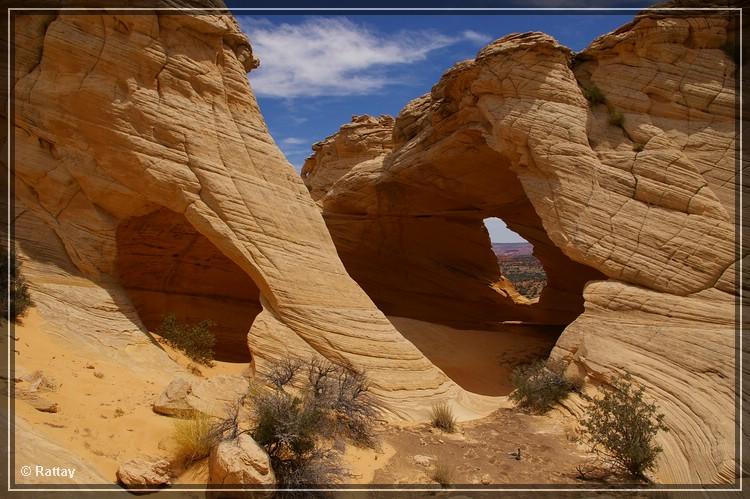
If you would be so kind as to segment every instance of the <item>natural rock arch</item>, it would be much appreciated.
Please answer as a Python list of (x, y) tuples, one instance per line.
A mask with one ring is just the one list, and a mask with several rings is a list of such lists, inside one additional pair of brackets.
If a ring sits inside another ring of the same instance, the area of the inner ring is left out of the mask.
[[(732, 480), (734, 471), (735, 262), (734, 239), (735, 66), (721, 49), (729, 34), (727, 16), (672, 17), (648, 14), (597, 41), (576, 59), (552, 39), (540, 34), (514, 35), (490, 44), (473, 60), (453, 67), (429, 95), (408, 105), (392, 133), (398, 150), (384, 167), (379, 153), (358, 163), (333, 186), (337, 199), (323, 209), (354, 219), (372, 216), (357, 200), (382, 196), (397, 205), (420, 157), (440, 149), (442, 138), (467, 146), (479, 141), (478, 155), (500, 154), (522, 185), (550, 240), (569, 259), (599, 271), (608, 278), (585, 287), (586, 311), (566, 328), (551, 355), (581, 370), (595, 384), (618, 372), (629, 372), (665, 410), (672, 432), (660, 438), (665, 450), (657, 475), (664, 482), (691, 483)], [(116, 230), (120, 221), (165, 207), (181, 215), (251, 278), (261, 291), (263, 310), (254, 321), (249, 335), (268, 360), (292, 349), (368, 370), (375, 392), (386, 400), (392, 415), (423, 420), (434, 401), (449, 400), (460, 418), (474, 417), (494, 407), (460, 389), (398, 334), (347, 273), (304, 186), (271, 138), (247, 81), (247, 71), (256, 65), (248, 42), (231, 16), (148, 13), (141, 15), (78, 15), (65, 13), (14, 17), (16, 34), (21, 36), (12, 73), (17, 227), (35, 302), (43, 315), (59, 327), (59, 334), (79, 345), (107, 345), (128, 369), (170, 361), (149, 342), (132, 316), (133, 309), (116, 278)], [(589, 107), (578, 82), (597, 84), (613, 107), (624, 115), (623, 128), (608, 126), (606, 107)], [(418, 199), (414, 190), (414, 204), (429, 208), (431, 199)], [(337, 202), (357, 209), (337, 211)]]
[[(420, 105), (418, 99), (395, 122), (389, 117), (356, 117), (336, 134), (314, 146), (315, 154), (305, 162), (302, 176), (322, 210), (338, 252), (348, 271), (385, 313), (464, 327), (488, 326), (505, 320), (565, 326), (583, 312), (583, 287), (588, 281), (604, 278), (600, 272), (570, 259), (552, 242), (517, 177), (509, 167), (510, 161), (489, 147), (482, 136), (474, 130), (440, 131), (441, 140), (403, 170), (390, 167), (400, 154), (393, 151), (408, 140), (409, 111)], [(500, 273), (484, 222), (489, 217), (500, 218), (514, 231), (533, 245), (535, 255), (542, 264), (547, 275), (547, 283), (538, 301), (530, 304)]]
[[(577, 55), (542, 33), (511, 34), (484, 47), (475, 59), (458, 63), (424, 96), (408, 103), (391, 126), (389, 118), (356, 117), (335, 136), (314, 147), (316, 153), (303, 169), (303, 178), (320, 206), (344, 261), (355, 261), (358, 250), (369, 258), (378, 256), (360, 236), (371, 234), (358, 227), (404, 226), (422, 216), (473, 218), (478, 231), (478, 215), (500, 216), (524, 238), (573, 262), (595, 279), (583, 286), (584, 312), (565, 328), (550, 357), (568, 367), (567, 372), (594, 385), (605, 384), (614, 376), (626, 372), (658, 402), (673, 430), (658, 437), (665, 451), (659, 462), (659, 479), (677, 484), (731, 480), (734, 472), (735, 331), (736, 267), (743, 255), (736, 254), (735, 211), (736, 168), (735, 64), (722, 49), (733, 34), (727, 15), (678, 16), (646, 13), (614, 32), (599, 38)], [(348, 164), (339, 157), (333, 173), (315, 174), (324, 169), (326, 143), (343, 143), (346, 135), (368, 126), (393, 127), (388, 153), (378, 148)], [(460, 195), (476, 164), (455, 157), (458, 150), (463, 158), (490, 158), (498, 171), (481, 169), (487, 177), (472, 190), (470, 203)], [(398, 251), (407, 239), (400, 230), (387, 230), (395, 242), (388, 250), (402, 258)], [(586, 402), (575, 395), (565, 402), (576, 413)], [(507, 194), (519, 193), (518, 182), (527, 201), (514, 206)], [(605, 97), (606, 104), (585, 98), (594, 86)], [(453, 239), (471, 241), (457, 229)], [(477, 205), (483, 191), (491, 196)], [(541, 223), (528, 224), (534, 213)], [(409, 205), (421, 207), (421, 212), (409, 211)]]
[[(194, 16), (151, 11), (137, 15), (80, 15), (65, 13), (50, 15), (18, 15), (13, 21), (24, 42), (13, 73), (17, 234), (23, 255), (32, 260), (26, 268), (39, 307), (52, 322), (66, 316), (64, 333), (81, 345), (111, 343), (118, 355), (131, 356), (137, 343), (141, 362), (165, 356), (148, 339), (141, 321), (153, 321), (141, 305), (136, 308), (120, 280), (117, 233), (134, 217), (143, 217), (164, 209), (180, 215), (189, 226), (250, 277), (259, 290), (261, 313), (255, 303), (247, 309), (244, 325), (255, 315), (247, 337), (257, 368), (262, 371), (270, 360), (293, 354), (303, 357), (319, 355), (343, 365), (366, 370), (373, 388), (394, 418), (425, 419), (434, 400), (448, 400), (462, 419), (490, 412), (496, 403), (469, 394), (456, 385), (399, 334), (345, 270), (320, 215), (301, 180), (271, 138), (247, 79), (247, 73), (258, 64), (235, 18), (223, 14)], [(96, 49), (79, 50), (82, 44)]]

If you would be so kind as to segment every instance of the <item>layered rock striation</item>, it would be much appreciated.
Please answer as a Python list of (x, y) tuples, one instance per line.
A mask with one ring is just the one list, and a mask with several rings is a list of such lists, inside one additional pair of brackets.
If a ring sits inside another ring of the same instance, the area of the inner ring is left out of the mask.
[[(735, 63), (724, 49), (731, 40), (733, 27), (727, 17), (709, 14), (700, 17), (641, 14), (630, 24), (596, 40), (578, 55), (543, 33), (509, 35), (486, 46), (474, 59), (454, 65), (427, 94), (407, 104), (395, 120), (360, 118), (317, 146), (302, 175), (324, 216), (346, 268), (385, 312), (439, 321), (463, 318), (569, 323), (551, 354), (596, 386), (626, 372), (647, 388), (648, 397), (658, 403), (672, 431), (658, 437), (665, 450), (658, 464), (657, 480), (674, 483), (703, 483), (733, 481), (735, 474), (735, 270), (741, 256), (735, 252), (736, 132)], [(531, 242), (549, 278), (538, 304), (520, 301), (499, 274), (482, 220), (490, 215), (503, 218), (509, 227)], [(348, 143), (369, 126), (368, 136), (382, 138), (368, 155)], [(567, 407), (579, 412), (585, 403), (573, 397)]]
[(18, 51), (13, 76), (16, 213), (16, 234), (34, 299), (47, 322), (60, 325), (60, 335), (92, 354), (119, 358), (129, 370), (148, 365), (175, 366), (148, 337), (163, 316), (174, 311), (180, 320), (210, 319), (227, 356), (249, 335), (249, 351), (244, 359), (262, 369), (268, 359), (292, 354), (302, 356), (321, 355), (333, 361), (366, 371), (391, 414), (406, 418), (425, 417), (433, 399), (451, 399), (463, 417), (477, 414), (482, 403), (462, 391), (396, 331), (348, 273), (339, 259), (321, 215), (302, 182), (270, 136), (248, 81), (247, 72), (259, 64), (234, 18), (223, 14), (188, 15), (163, 12), (82, 14), (62, 13), (54, 15), (13, 15)]

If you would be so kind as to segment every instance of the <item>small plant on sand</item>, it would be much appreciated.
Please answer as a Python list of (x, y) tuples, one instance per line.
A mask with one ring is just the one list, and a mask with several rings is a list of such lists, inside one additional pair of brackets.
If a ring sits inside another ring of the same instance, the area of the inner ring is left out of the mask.
[(173, 439), (176, 445), (176, 451), (175, 460), (185, 466), (208, 456), (213, 446), (217, 445), (223, 437), (223, 428), (205, 414), (197, 413), (191, 418), (175, 421), (173, 432)]
[(608, 110), (608, 120), (609, 124), (618, 127), (623, 128), (624, 124), (624, 116), (621, 112), (613, 108)]
[(444, 461), (438, 460), (435, 465), (432, 471), (431, 475), (431, 479), (436, 482), (440, 484), (444, 488), (449, 486), (452, 482), (452, 470), (450, 466), (446, 463)]
[(359, 445), (374, 447), (377, 443), (372, 426), (381, 409), (370, 391), (365, 374), (315, 358), (306, 363), (285, 359), (271, 366), (265, 375), (271, 386), (269, 390), (253, 390), (249, 396), (254, 415), (251, 435), (268, 453), (280, 487), (295, 488), (335, 483), (342, 474), (339, 452), (324, 446), (324, 442), (335, 442), (347, 439)]
[(593, 105), (601, 104), (605, 103), (605, 98), (602, 92), (597, 86), (593, 84), (589, 86), (582, 86), (582, 91), (585, 98)]
[[(14, 249), (10, 253), (10, 259), (9, 257), (7, 248), (3, 247), (0, 253), (0, 272), (3, 286), (2, 287), (0, 306), (1, 317), (4, 319), (10, 318), (14, 323), (24, 316), (28, 308), (33, 304), (28, 291), (28, 286), (23, 275), (20, 273), (20, 265), (18, 261)], [(8, 294), (4, 291), (10, 289), (10, 304), (8, 301)], [(10, 267), (7, 266), (10, 260)]]
[(431, 411), (431, 425), (448, 433), (454, 433), (456, 429), (456, 420), (453, 414), (452, 408), (445, 402), (440, 402), (433, 405)]
[(562, 376), (562, 370), (554, 366), (548, 367), (544, 361), (539, 361), (529, 365), (516, 367), (513, 371), (511, 377), (515, 390), (510, 394), (510, 398), (516, 402), (518, 406), (530, 409), (536, 412), (543, 413), (547, 411), (555, 404), (566, 397), (575, 387)]
[(639, 152), (643, 151), (645, 146), (643, 145), (645, 144), (637, 142), (633, 144), (632, 148), (634, 152)]
[(183, 352), (192, 360), (204, 365), (210, 366), (214, 358), (214, 352), (213, 348), (216, 340), (215, 335), (211, 332), (209, 328), (215, 325), (212, 321), (204, 320), (196, 324), (178, 323), (175, 314), (172, 313), (165, 316), (157, 332), (171, 346)]
[(652, 441), (659, 431), (669, 431), (664, 422), (664, 414), (659, 413), (655, 404), (646, 402), (643, 397), (645, 391), (643, 387), (633, 388), (632, 377), (628, 375), (612, 381), (611, 388), (605, 390), (603, 396), (592, 401), (581, 424), (586, 435), (591, 444), (593, 452), (616, 469), (635, 478), (643, 478), (644, 472), (653, 469), (657, 456), (663, 449)]

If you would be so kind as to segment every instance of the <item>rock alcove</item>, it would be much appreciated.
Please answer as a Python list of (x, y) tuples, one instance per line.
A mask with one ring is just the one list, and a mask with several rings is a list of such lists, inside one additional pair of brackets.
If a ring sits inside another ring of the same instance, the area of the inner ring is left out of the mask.
[[(604, 278), (601, 273), (568, 257), (553, 243), (523, 188), (509, 158), (491, 148), (476, 130), (442, 131), (441, 141), (431, 142), (418, 158), (406, 156), (397, 146), (413, 139), (406, 110), (399, 118), (358, 116), (334, 135), (313, 146), (315, 153), (305, 164), (301, 175), (322, 212), (339, 254), (348, 271), (405, 337), (459, 384), (470, 391), (490, 395), (506, 395), (512, 390), (509, 380), (513, 366), (547, 356), (564, 328), (583, 312), (583, 288), (588, 281)], [(484, 220), (496, 217), (533, 246), (533, 254), (543, 266), (547, 281), (538, 299), (530, 300), (520, 294), (501, 273)]]
[(150, 331), (157, 331), (164, 317), (172, 312), (180, 322), (197, 323), (203, 320), (210, 320), (215, 324), (210, 328), (216, 337), (215, 360), (230, 362), (248, 362), (252, 360), (247, 343), (247, 334), (255, 318), (261, 310), (259, 289), (245, 272), (225, 256), (206, 238), (195, 230), (183, 215), (166, 209), (160, 209), (146, 215), (127, 219), (121, 222), (117, 231), (117, 267), (120, 280), (146, 328)]

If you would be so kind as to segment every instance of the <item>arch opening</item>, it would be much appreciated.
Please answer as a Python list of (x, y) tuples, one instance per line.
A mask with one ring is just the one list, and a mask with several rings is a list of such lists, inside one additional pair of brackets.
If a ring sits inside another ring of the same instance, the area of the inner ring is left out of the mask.
[(541, 263), (533, 254), (533, 245), (508, 228), (503, 220), (495, 217), (485, 218), (483, 223), (489, 234), (492, 250), (497, 258), (501, 275), (506, 278), (517, 292), (523, 297), (533, 302), (537, 301), (547, 283), (546, 274)]
[(222, 362), (252, 363), (252, 356), (247, 343), (247, 334), (255, 318), (262, 309), (259, 290), (251, 278), (238, 266), (224, 255), (204, 236), (195, 230), (184, 216), (163, 208), (148, 214), (122, 221), (117, 230), (117, 266), (119, 278), (145, 327), (151, 332), (156, 332), (165, 316), (173, 313), (179, 322), (194, 324), (209, 319), (214, 325), (209, 328), (216, 338), (214, 348), (215, 360)]
[[(364, 188), (362, 198), (374, 200), (364, 209), (355, 196), (343, 190), (322, 200), (325, 219), (345, 268), (408, 341), (464, 389), (486, 395), (506, 395), (512, 391), (511, 374), (516, 366), (547, 357), (565, 327), (583, 312), (583, 289), (587, 281), (604, 278), (598, 271), (571, 259), (551, 240), (516, 171), (511, 168), (512, 160), (491, 147), (476, 130), (458, 130), (445, 140), (431, 140), (417, 158), (405, 157), (412, 148), (385, 158), (389, 173)], [(530, 266), (535, 260), (534, 275), (533, 299), (522, 295), (502, 271), (484, 220), (497, 218), (528, 245), (524, 256)]]

